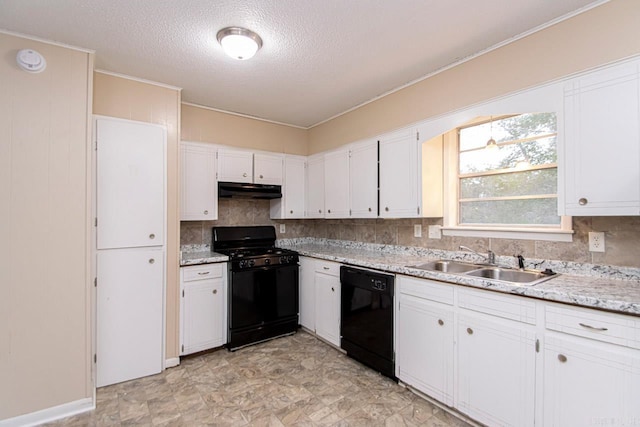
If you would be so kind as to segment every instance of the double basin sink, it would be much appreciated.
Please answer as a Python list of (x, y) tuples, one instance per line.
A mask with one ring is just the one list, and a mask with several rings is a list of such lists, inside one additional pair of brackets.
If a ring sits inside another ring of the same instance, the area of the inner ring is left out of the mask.
[(424, 270), (435, 271), (452, 274), (496, 280), (516, 285), (521, 285), (532, 286), (557, 276), (559, 275), (548, 270), (543, 272), (532, 270), (522, 270), (483, 264), (473, 264), (455, 261), (445, 260), (439, 260), (422, 264), (407, 266), (409, 267)]

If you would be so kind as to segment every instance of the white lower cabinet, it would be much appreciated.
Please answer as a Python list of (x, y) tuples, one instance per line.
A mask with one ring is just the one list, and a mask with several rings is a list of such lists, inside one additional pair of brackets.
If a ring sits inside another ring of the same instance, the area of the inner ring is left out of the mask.
[(316, 260), (314, 280), (315, 284), (315, 331), (318, 336), (336, 346), (340, 347), (340, 338), (341, 296), (340, 292), (341, 288), (339, 273), (340, 268), (340, 264), (328, 261)]
[(227, 338), (227, 269), (225, 263), (218, 263), (184, 267), (181, 268), (181, 349), (180, 354), (184, 355), (225, 345)]
[[(450, 406), (453, 405), (454, 322), (453, 299), (453, 287), (429, 281), (403, 277), (399, 277), (397, 289), (399, 310), (397, 320), (399, 326), (397, 340), (397, 375), (403, 381), (410, 384), (420, 391)], [(450, 297), (449, 305), (434, 301), (434, 294), (441, 290)]]
[(299, 283), (299, 324), (310, 331), (315, 331), (315, 260), (312, 258), (301, 256), (299, 259), (300, 266), (299, 271), (300, 278)]

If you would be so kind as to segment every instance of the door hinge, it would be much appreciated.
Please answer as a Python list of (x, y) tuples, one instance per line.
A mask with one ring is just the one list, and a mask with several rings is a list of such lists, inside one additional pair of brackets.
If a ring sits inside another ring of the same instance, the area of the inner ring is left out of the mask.
[(184, 352), (184, 345), (182, 345), (181, 348), (181, 352), (185, 353)]
[(185, 295), (184, 288), (182, 291), (182, 297), (186, 296)]
[(420, 215), (420, 208), (418, 205), (417, 210), (417, 214)]
[(95, 141), (94, 150), (97, 151), (98, 140), (97, 142), (97, 140)]
[(94, 359), (94, 363), (97, 363), (97, 354), (94, 354), (94, 358), (92, 359)]
[(539, 339), (536, 339), (535, 346), (536, 353), (539, 353), (540, 349), (540, 346)]
[(96, 216), (94, 219), (94, 225), (96, 228), (98, 224), (98, 220)]
[(419, 141), (420, 135), (419, 130), (416, 134), (416, 140)]
[(97, 277), (95, 277), (94, 280), (94, 287), (97, 287)]
[(350, 208), (349, 213), (350, 217), (352, 215), (352, 211)]

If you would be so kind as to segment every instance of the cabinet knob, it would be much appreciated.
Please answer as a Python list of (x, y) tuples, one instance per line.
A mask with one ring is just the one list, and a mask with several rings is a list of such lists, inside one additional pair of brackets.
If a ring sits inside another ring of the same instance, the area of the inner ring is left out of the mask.
[(150, 239), (155, 239), (155, 234), (151, 233), (149, 236)]
[(440, 320), (439, 318), (438, 323), (440, 326), (444, 325), (444, 322), (441, 318)]
[(152, 258), (148, 260), (149, 264), (153, 264), (155, 263), (155, 259)]
[(331, 288), (332, 292), (335, 292), (335, 288), (333, 287)]
[(208, 213), (208, 210), (204, 210), (204, 214), (207, 215), (208, 215), (209, 211)]
[(329, 213), (331, 213), (331, 210), (329, 209), (326, 211)]
[(247, 177), (247, 173), (243, 173), (243, 177)]
[(584, 206), (588, 204), (588, 199), (586, 198), (580, 198), (578, 202), (580, 204), (578, 205)]
[(469, 328), (466, 329), (466, 330), (469, 335), (472, 335), (473, 333), (473, 329)]
[(290, 214), (293, 214), (293, 210), (290, 210)]
[(317, 211), (320, 213), (322, 213), (322, 210), (320, 209)]
[(566, 356), (562, 354), (558, 354), (558, 360), (562, 363), (563, 363), (567, 362), (567, 358)]
[(217, 294), (217, 289), (213, 289), (212, 293), (215, 294)]
[(389, 207), (385, 207), (385, 211), (389, 212), (387, 211), (389, 211)]
[(263, 179), (263, 175), (260, 175), (259, 178), (262, 179)]
[(372, 208), (369, 207), (368, 210), (370, 213), (372, 210)]

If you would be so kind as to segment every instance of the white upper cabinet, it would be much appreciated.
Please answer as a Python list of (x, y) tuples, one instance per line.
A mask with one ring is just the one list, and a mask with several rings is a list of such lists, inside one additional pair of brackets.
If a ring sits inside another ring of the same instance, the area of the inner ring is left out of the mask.
[(309, 156), (307, 161), (306, 202), (306, 218), (324, 218), (325, 200), (324, 201), (325, 193), (324, 154), (315, 155)]
[(253, 183), (253, 153), (248, 151), (244, 151), (224, 149), (218, 149), (218, 181), (228, 182)]
[(353, 218), (376, 218), (378, 215), (377, 209), (378, 203), (378, 145), (377, 140), (372, 140), (352, 145), (351, 149), (350, 160), (349, 180), (350, 188), (350, 216)]
[(282, 185), (283, 181), (283, 156), (279, 154), (275, 154), (255, 153), (254, 156), (253, 182), (257, 184)]
[(380, 218), (412, 218), (421, 216), (420, 207), (420, 169), (421, 159), (418, 154), (418, 134), (416, 129), (410, 128), (387, 134), (380, 137), (379, 157), (380, 191), (379, 195), (380, 209)]
[(565, 86), (565, 150), (563, 162), (565, 168), (564, 205), (558, 208), (564, 215), (586, 216), (619, 215), (640, 215), (640, 91), (639, 64), (634, 62), (608, 68), (577, 78)]
[(165, 130), (158, 126), (132, 122), (107, 119), (96, 119), (97, 154), (97, 249), (154, 246), (164, 245), (165, 209), (165, 151), (166, 139)]
[(216, 148), (209, 144), (181, 142), (181, 171), (182, 175), (181, 186), (181, 203), (180, 220), (217, 220), (217, 205), (216, 156)]
[(324, 167), (325, 187), (324, 191), (325, 197), (325, 218), (349, 218), (350, 201), (349, 196), (349, 150), (345, 148), (330, 152), (324, 154)]
[(283, 198), (271, 200), (271, 206), (270, 215), (272, 219), (299, 219), (305, 217), (306, 165), (306, 157), (291, 155), (285, 155), (284, 162)]

